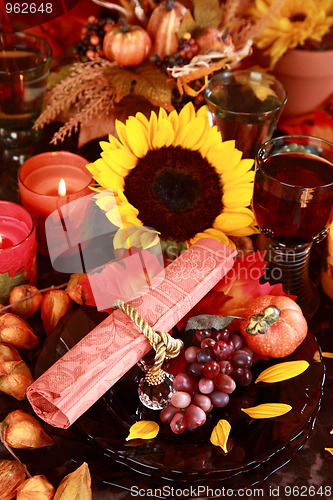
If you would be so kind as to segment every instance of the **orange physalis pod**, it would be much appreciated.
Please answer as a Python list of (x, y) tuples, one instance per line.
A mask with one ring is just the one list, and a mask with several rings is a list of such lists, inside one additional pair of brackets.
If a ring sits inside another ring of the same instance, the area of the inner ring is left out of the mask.
[(74, 500), (92, 500), (91, 482), (91, 478), (89, 469), (88, 464), (84, 462), (83, 464), (74, 471), (66, 476), (64, 478), (59, 485), (53, 498), (53, 500), (65, 500), (69, 499)]

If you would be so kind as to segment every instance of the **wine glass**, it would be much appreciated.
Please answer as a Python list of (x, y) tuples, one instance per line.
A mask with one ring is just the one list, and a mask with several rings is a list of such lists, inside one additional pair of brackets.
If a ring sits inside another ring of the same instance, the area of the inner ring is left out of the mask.
[(217, 72), (211, 77), (205, 90), (205, 96), (209, 121), (211, 126), (216, 125), (221, 133), (223, 140), (235, 140), (236, 148), (243, 152), (243, 158), (254, 158), (261, 144), (272, 138), (278, 120), (287, 101), (287, 93), (282, 83), (272, 75), (262, 72), (244, 69), (238, 70)]
[(266, 279), (270, 274), (271, 281), (282, 282), (285, 293), (297, 296), (296, 301), (301, 307), (306, 318), (310, 319), (319, 308), (319, 293), (309, 276), (309, 258), (313, 242), (319, 242), (326, 236), (332, 217), (333, 193), (333, 144), (319, 138), (299, 135), (272, 138), (261, 146), (256, 157), (256, 169), (252, 207), (261, 233), (269, 239), (271, 244), (266, 258), (268, 265), (265, 271)]

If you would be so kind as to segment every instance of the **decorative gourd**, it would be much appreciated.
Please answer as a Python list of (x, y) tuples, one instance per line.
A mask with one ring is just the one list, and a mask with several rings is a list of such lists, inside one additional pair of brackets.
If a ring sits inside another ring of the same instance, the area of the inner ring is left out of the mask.
[(122, 66), (135, 66), (141, 64), (149, 55), (151, 50), (152, 44), (151, 38), (147, 32), (143, 27), (136, 25), (128, 26), (124, 19), (121, 18), (122, 26), (116, 26), (113, 28), (105, 35), (103, 45), (103, 50), (106, 58), (117, 63)]
[(153, 50), (162, 60), (166, 56), (168, 56), (176, 52), (178, 48), (178, 43), (177, 32), (180, 26), (182, 20), (187, 10), (187, 8), (179, 2), (172, 0), (166, 0), (157, 6), (151, 15), (147, 26), (147, 30), (153, 42)]

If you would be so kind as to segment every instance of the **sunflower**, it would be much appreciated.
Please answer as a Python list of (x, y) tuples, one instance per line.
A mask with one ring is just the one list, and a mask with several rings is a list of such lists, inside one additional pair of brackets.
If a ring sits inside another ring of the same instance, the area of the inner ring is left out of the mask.
[[(255, 40), (255, 44), (259, 49), (263, 49), (265, 55), (270, 56), (272, 68), (277, 62), (284, 54), (288, 50), (298, 47), (303, 46), (307, 40), (320, 43), (325, 35), (328, 33), (333, 25), (333, 0), (285, 0), (282, 4), (279, 10), (268, 23), (263, 31)], [(255, 0), (254, 5), (250, 10), (250, 13), (256, 20), (263, 19), (274, 3), (280, 0)]]
[[(196, 112), (192, 103), (188, 103), (179, 113), (173, 111), (169, 114), (161, 107), (158, 114), (152, 112), (149, 120), (140, 112), (128, 118), (125, 124), (119, 121), (115, 122), (119, 140), (109, 135), (109, 142), (101, 142), (101, 157), (87, 167), (103, 190), (96, 195), (96, 202), (116, 227), (143, 226), (152, 228), (158, 232), (162, 241), (174, 242), (179, 246), (187, 247), (202, 237), (209, 237), (234, 247), (234, 242), (228, 237), (237, 237), (250, 235), (256, 232), (254, 215), (249, 207), (252, 196), (254, 175), (252, 159), (241, 159), (243, 153), (236, 149), (233, 141), (222, 141), (221, 136), (216, 127), (211, 128), (208, 121), (206, 107), (202, 107)], [(107, 189), (112, 188), (112, 194)]]

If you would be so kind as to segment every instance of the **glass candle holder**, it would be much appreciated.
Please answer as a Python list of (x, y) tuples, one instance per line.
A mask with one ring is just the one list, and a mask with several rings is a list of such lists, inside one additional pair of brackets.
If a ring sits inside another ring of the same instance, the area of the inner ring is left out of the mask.
[(205, 90), (205, 98), (208, 110), (208, 115), (211, 127), (216, 125), (221, 133), (223, 141), (235, 140), (236, 148), (243, 152), (243, 158), (254, 158), (260, 146), (272, 137), (275, 127), (287, 100), (287, 94), (283, 85), (273, 75), (250, 70), (234, 70), (236, 71), (218, 72), (211, 77)]
[(33, 144), (38, 140), (39, 132), (31, 128), (42, 109), (50, 66), (52, 50), (47, 41), (33, 35), (21, 32), (16, 33), (2, 33), (0, 40), (0, 144), (3, 151), (2, 159), (7, 166), (16, 167), (15, 180), (17, 181), (17, 169), (32, 153)]
[[(45, 222), (48, 216), (73, 201), (84, 197), (92, 192), (89, 186), (94, 182), (92, 176), (86, 167), (88, 161), (84, 158), (76, 154), (64, 151), (42, 153), (30, 158), (20, 167), (18, 174), (19, 194), (22, 205), (30, 212), (35, 219), (38, 245), (37, 252), (48, 256), (48, 249), (45, 232)], [(61, 180), (66, 189), (61, 193)]]
[(9, 201), (0, 201), (0, 303), (5, 304), (8, 299), (10, 292), (14, 287), (24, 283), (36, 284), (37, 267), (36, 264), (36, 241), (35, 226), (33, 218), (24, 207)]

